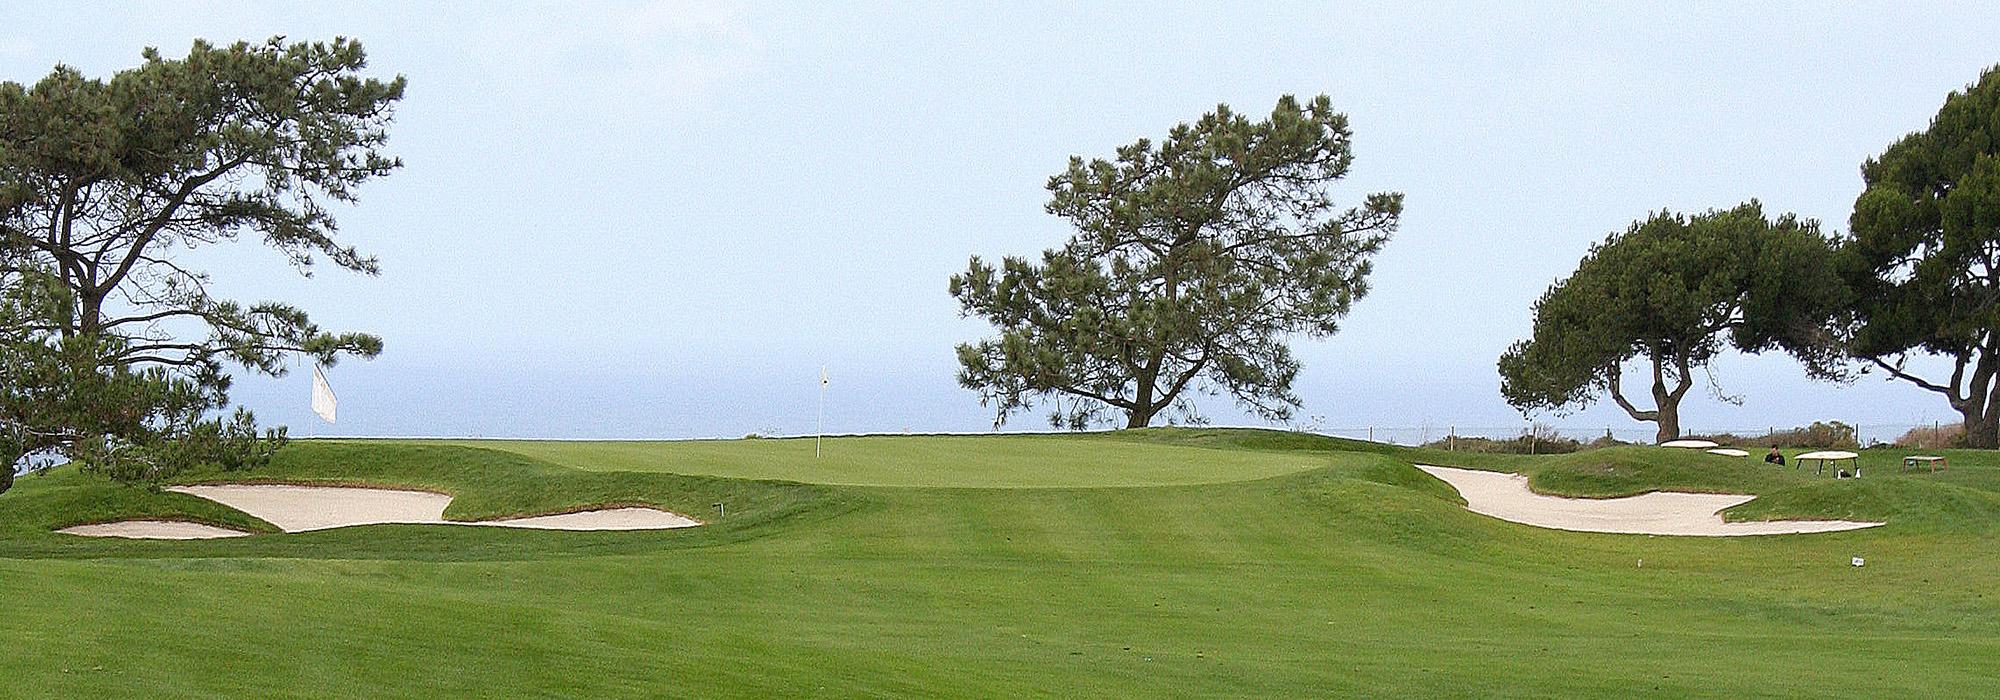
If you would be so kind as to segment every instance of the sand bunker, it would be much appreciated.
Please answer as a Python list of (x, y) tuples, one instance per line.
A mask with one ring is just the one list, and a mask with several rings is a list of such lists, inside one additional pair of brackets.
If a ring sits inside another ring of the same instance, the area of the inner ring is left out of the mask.
[(116, 522), (82, 525), (56, 530), (61, 533), (95, 537), (112, 537), (136, 539), (168, 539), (177, 540), (223, 538), (247, 536), (253, 533), (184, 521), (144, 520), (132, 520)]
[(1844, 521), (1785, 521), (1725, 522), (1718, 511), (1755, 499), (1750, 495), (1656, 492), (1630, 497), (1606, 499), (1565, 498), (1532, 493), (1525, 475), (1420, 465), (1417, 467), (1453, 486), (1467, 500), (1467, 510), (1518, 523), (1561, 530), (1630, 534), (1706, 536), (1731, 536), (1842, 531), (1878, 526), (1884, 523)]
[[(699, 521), (666, 511), (641, 507), (624, 507), (551, 515), (477, 522), (446, 521), (442, 514), (453, 498), (448, 495), (418, 491), (366, 488), (282, 485), (203, 485), (170, 487), (166, 490), (209, 499), (266, 521), (289, 533), (371, 524), (455, 524), (563, 530), (639, 530), (679, 528), (702, 525)], [(247, 533), (195, 524), (158, 521), (127, 521), (63, 529), (67, 533), (92, 536), (166, 537), (170, 535), (120, 534), (131, 532), (175, 532), (180, 533), (219, 532), (228, 534), (183, 534), (177, 538), (239, 536)]]
[(168, 491), (188, 494), (214, 501), (267, 521), (286, 532), (301, 532), (357, 525), (398, 523), (425, 524), (444, 523), (443, 512), (452, 500), (451, 496), (428, 492), (365, 488), (276, 485), (203, 485), (168, 487)]
[(645, 507), (622, 507), (571, 513), (489, 521), (477, 524), (524, 528), (568, 530), (624, 530), (665, 529), (698, 526), (700, 522), (674, 513)]

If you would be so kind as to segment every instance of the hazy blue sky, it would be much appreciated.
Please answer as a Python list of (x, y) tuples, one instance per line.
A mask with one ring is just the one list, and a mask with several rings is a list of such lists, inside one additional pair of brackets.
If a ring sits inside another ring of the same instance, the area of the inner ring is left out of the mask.
[[(1378, 258), (1373, 290), (1333, 339), (1299, 342), (1301, 417), (1323, 416), (1323, 427), (1517, 428), (1523, 420), (1498, 397), (1494, 358), (1529, 328), (1531, 302), (1595, 241), (1653, 210), (1722, 208), (1753, 197), (1844, 230), (1864, 159), (1927, 123), (1946, 95), (2000, 60), (2000, 4), (1812, 3), (1533, 5), (1386, 3), (1032, 6), (549, 2), (416, 7), (417, 3), (104, 3), (82, 7), (13, 3), (0, 10), (0, 79), (33, 82), (60, 61), (99, 77), (136, 63), (145, 45), (179, 56), (192, 40), (361, 38), (377, 75), (410, 78), (390, 143), (407, 167), (363, 189), (361, 206), (340, 215), (347, 239), (382, 258), (381, 278), (324, 272), (306, 281), (253, 242), (200, 254), (229, 294), (300, 302), (327, 328), (376, 331), (388, 344), (379, 360), (345, 362), (328, 373), (341, 398), (342, 424), (322, 426), (307, 413), (309, 374), (239, 381), (237, 396), (267, 420), (306, 434), (663, 437), (811, 432), (819, 365), (831, 368), (825, 421), (831, 431), (982, 430), (992, 415), (953, 380), (952, 346), (987, 332), (959, 316), (944, 286), (970, 255), (1034, 254), (1067, 236), (1063, 222), (1042, 212), (1045, 180), (1073, 154), (1097, 156), (1225, 103), (1263, 113), (1281, 93), (1326, 94), (1352, 119), (1357, 161), (1342, 197), (1389, 189), (1408, 195), (1401, 230)], [(1952, 417), (1939, 397), (1873, 377), (1848, 388), (1811, 384), (1787, 358), (1727, 358), (1714, 374), (1740, 407), (1693, 393), (1684, 418), (1691, 428), (1781, 427), (1821, 418), (1899, 425)], [(1557, 425), (1649, 430), (1602, 404)], [(1223, 401), (1208, 407), (1215, 423), (1256, 424)], [(1023, 415), (1009, 427), (1043, 428), (1040, 415)]]

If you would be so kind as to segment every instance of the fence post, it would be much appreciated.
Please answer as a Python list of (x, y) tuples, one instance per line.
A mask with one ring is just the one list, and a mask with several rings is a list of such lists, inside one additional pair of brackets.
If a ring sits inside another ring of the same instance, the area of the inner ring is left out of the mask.
[(1368, 442), (1374, 442), (1374, 427), (1370, 426), (1368, 429)]
[(1447, 446), (1447, 452), (1455, 451), (1455, 425), (1450, 427), (1450, 431), (1448, 435)]

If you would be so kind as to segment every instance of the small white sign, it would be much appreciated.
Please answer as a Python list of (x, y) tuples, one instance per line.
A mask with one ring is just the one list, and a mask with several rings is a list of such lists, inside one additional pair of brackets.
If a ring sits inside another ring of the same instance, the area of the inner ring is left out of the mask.
[(1864, 566), (1864, 559), (1861, 557), (1853, 557), (1851, 560), (1852, 566), (1856, 567), (1860, 567)]

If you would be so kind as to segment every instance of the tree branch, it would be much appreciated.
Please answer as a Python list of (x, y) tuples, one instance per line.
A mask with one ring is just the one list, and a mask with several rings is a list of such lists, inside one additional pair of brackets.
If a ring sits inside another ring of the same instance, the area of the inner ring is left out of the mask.
[(1873, 363), (1891, 376), (1911, 383), (1923, 389), (1944, 395), (1956, 409), (1964, 400), (1960, 395), (1959, 379), (1962, 375), (1967, 359), (1962, 355), (1957, 358), (1957, 365), (1954, 371), (1953, 386), (1942, 386), (1904, 372), (1899, 365), (1892, 365), (1876, 357), (1867, 358)]
[(1108, 396), (1071, 386), (1057, 386), (1053, 389), (1061, 392), (1092, 399), (1097, 400), (1112, 406), (1129, 410), (1135, 408), (1135, 404), (1131, 401)]
[(1633, 418), (1642, 421), (1656, 421), (1659, 417), (1658, 410), (1641, 411), (1624, 397), (1620, 386), (1622, 377), (1622, 369), (1618, 364), (1614, 364), (1609, 372), (1608, 385), (1613, 400)]
[(174, 214), (196, 191), (249, 161), (251, 155), (245, 154), (223, 164), (211, 171), (185, 181), (175, 194), (150, 221), (146, 227), (134, 238), (129, 251), (116, 269), (93, 292), (102, 294), (117, 286), (141, 258), (155, 236), (171, 222)]

